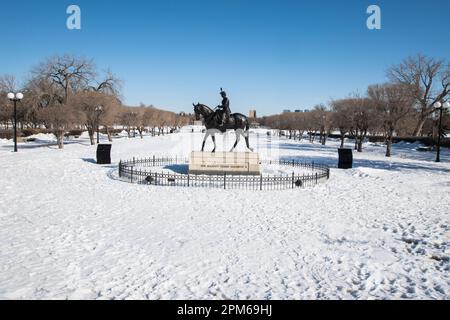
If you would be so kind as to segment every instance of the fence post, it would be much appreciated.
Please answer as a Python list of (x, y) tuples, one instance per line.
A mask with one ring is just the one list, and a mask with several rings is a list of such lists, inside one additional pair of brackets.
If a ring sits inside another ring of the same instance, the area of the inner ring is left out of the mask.
[(133, 157), (133, 165), (135, 165), (135, 157)]
[(260, 178), (260, 190), (262, 190), (262, 181), (263, 177), (261, 173)]
[(224, 172), (224, 189), (226, 189), (226, 172)]
[(187, 185), (189, 188), (190, 184), (190, 176), (188, 172), (187, 179)]
[(121, 177), (121, 171), (122, 163), (120, 159), (119, 164), (119, 177)]
[(155, 171), (155, 185), (157, 185), (157, 174)]
[(318, 180), (318, 174), (316, 171), (315, 178), (315, 183), (317, 186)]
[(131, 166), (131, 183), (133, 183), (133, 166)]
[(294, 176), (294, 172), (292, 172), (292, 189), (294, 189), (294, 178), (295, 180)]
[(155, 155), (153, 155), (153, 168), (155, 165)]
[(327, 181), (329, 179), (330, 175), (330, 170), (331, 169), (327, 168)]

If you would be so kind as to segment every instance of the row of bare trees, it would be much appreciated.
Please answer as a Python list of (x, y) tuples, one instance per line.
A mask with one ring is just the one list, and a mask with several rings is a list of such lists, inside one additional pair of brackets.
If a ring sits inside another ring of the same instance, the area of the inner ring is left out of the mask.
[(151, 128), (153, 133), (157, 127), (160, 133), (165, 126), (174, 128), (188, 122), (189, 118), (171, 112), (160, 110), (151, 106), (129, 107), (123, 106), (121, 100), (121, 81), (109, 71), (98, 74), (94, 61), (70, 55), (52, 57), (42, 62), (33, 68), (27, 82), (19, 89), (13, 76), (0, 76), (0, 124), (8, 130), (12, 122), (12, 103), (6, 99), (6, 92), (21, 90), (24, 94), (24, 98), (18, 105), (18, 125), (21, 129), (30, 128), (45, 128), (49, 130), (56, 136), (59, 148), (63, 148), (65, 133), (72, 129), (85, 129), (89, 133), (91, 144), (95, 144), (94, 135), (99, 124), (106, 132), (111, 141), (111, 128), (122, 125), (127, 131), (130, 136), (130, 130), (138, 130), (142, 137), (144, 130)]
[(149, 130), (152, 135), (160, 134), (164, 135), (164, 129), (168, 130), (170, 128), (174, 129), (181, 127), (190, 123), (191, 119), (190, 115), (181, 115), (171, 112), (154, 108), (153, 106), (142, 106), (138, 107), (123, 107), (123, 111), (118, 114), (118, 122), (124, 127), (127, 132), (129, 137), (131, 136), (131, 131), (137, 131), (142, 139), (145, 130)]
[[(435, 137), (443, 132), (437, 132), (437, 119), (434, 104), (439, 101), (445, 101), (449, 98), (450, 86), (450, 64), (444, 60), (439, 60), (420, 55), (405, 59), (402, 63), (390, 67), (387, 71), (388, 83), (369, 86), (364, 96), (356, 95), (344, 99), (332, 100), (328, 107), (321, 105), (315, 106), (310, 112), (288, 113), (266, 117), (259, 120), (263, 124), (275, 128), (289, 131), (290, 137), (299, 135), (301, 138), (306, 131), (311, 142), (318, 136), (321, 143), (325, 145), (327, 137), (333, 131), (338, 131), (341, 138), (341, 147), (343, 147), (345, 136), (354, 137), (355, 149), (361, 152), (363, 143), (368, 134), (375, 135), (381, 135), (385, 138), (386, 146), (386, 156), (390, 156), (393, 138), (395, 136), (420, 136), (427, 135)], [(445, 113), (444, 127), (450, 127), (450, 117)]]

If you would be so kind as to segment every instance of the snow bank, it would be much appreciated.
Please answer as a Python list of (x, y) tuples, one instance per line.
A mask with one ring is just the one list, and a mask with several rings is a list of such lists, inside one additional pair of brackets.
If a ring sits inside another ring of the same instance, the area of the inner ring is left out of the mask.
[(47, 143), (56, 142), (57, 140), (55, 135), (47, 133), (48, 134), (40, 133), (38, 134), (32, 135), (26, 138), (26, 141), (28, 142), (39, 143), (43, 143), (41, 142)]

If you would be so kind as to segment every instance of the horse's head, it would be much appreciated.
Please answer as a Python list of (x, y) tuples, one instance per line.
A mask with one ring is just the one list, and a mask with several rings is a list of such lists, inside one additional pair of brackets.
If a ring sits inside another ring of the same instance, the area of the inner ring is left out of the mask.
[(196, 120), (200, 120), (200, 117), (203, 117), (203, 119), (207, 119), (210, 115), (214, 113), (214, 111), (207, 106), (203, 104), (197, 103), (198, 104), (194, 104), (193, 103)]
[(199, 109), (200, 105), (199, 103), (195, 104), (193, 103), (194, 108), (195, 118), (197, 121), (200, 120), (201, 113)]

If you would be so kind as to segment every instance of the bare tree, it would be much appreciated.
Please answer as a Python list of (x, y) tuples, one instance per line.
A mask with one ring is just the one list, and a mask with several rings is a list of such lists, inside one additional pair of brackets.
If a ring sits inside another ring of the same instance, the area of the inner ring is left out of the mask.
[(426, 120), (434, 111), (434, 103), (438, 101), (444, 100), (450, 91), (450, 62), (427, 57), (419, 54), (418, 56), (408, 58), (398, 65), (394, 65), (388, 69), (387, 74), (391, 81), (408, 85), (412, 89), (409, 93), (416, 101), (418, 108), (417, 123), (413, 133), (414, 137), (420, 135), (424, 124)]
[(319, 138), (319, 142), (323, 145), (327, 144), (326, 143), (327, 136), (329, 135), (331, 128), (331, 119), (330, 114), (327, 109), (323, 104), (322, 104), (315, 106), (311, 112), (313, 124), (314, 125), (316, 130), (319, 131), (320, 136)]
[(120, 112), (119, 116), (120, 120), (119, 120), (122, 125), (124, 126), (129, 138), (131, 137), (131, 130), (136, 130), (136, 126), (138, 125), (138, 114), (135, 108), (131, 107), (124, 107), (122, 111)]
[(350, 130), (351, 135), (355, 138), (355, 148), (358, 152), (362, 152), (362, 146), (365, 139), (368, 133), (369, 129), (373, 123), (374, 110), (372, 101), (366, 98), (356, 97), (349, 99), (349, 104), (351, 115), (351, 121), (352, 119)]
[(92, 61), (70, 55), (64, 55), (50, 58), (35, 67), (32, 71), (33, 76), (29, 83), (30, 87), (35, 88), (35, 103), (44, 107), (40, 113), (47, 127), (49, 127), (57, 137), (59, 148), (63, 148), (64, 134), (76, 120), (76, 112), (67, 107), (72, 94), (86, 90), (95, 77), (95, 67)]
[(122, 105), (121, 101), (117, 98), (114, 96), (112, 96), (104, 103), (103, 107), (103, 111), (100, 120), (101, 123), (104, 127), (109, 141), (112, 142), (112, 135), (111, 130), (116, 123), (117, 123), (118, 117), (119, 116)]
[(60, 150), (64, 147), (64, 135), (67, 130), (69, 130), (76, 120), (76, 117), (71, 109), (64, 106), (58, 103), (50, 105), (41, 111), (42, 118), (55, 135), (57, 139), (57, 143)]
[(318, 118), (318, 113), (313, 111), (311, 111), (305, 114), (306, 118), (306, 129), (307, 133), (309, 136), (309, 142), (314, 143), (315, 139), (315, 138), (320, 127), (320, 121)]
[(136, 127), (140, 136), (141, 139), (143, 139), (143, 134), (146, 129), (147, 125), (146, 124), (146, 120), (144, 116), (145, 114), (146, 107), (138, 107), (140, 108), (136, 108), (137, 117), (136, 122)]
[(7, 98), (7, 93), (15, 91), (17, 86), (15, 77), (11, 75), (4, 75), (0, 77), (0, 120), (4, 125), (7, 130), (11, 121), (12, 123), (13, 108), (11, 102)]
[(36, 121), (43, 124), (48, 129), (50, 129), (57, 139), (58, 147), (62, 150), (64, 143), (64, 135), (66, 131), (70, 129), (73, 124), (76, 123), (76, 117), (74, 111), (62, 104), (61, 93), (62, 89), (49, 79), (36, 76), (29, 79), (26, 87), (27, 107), (36, 112)]
[(42, 78), (30, 78), (26, 84), (24, 89), (25, 91), (23, 103), (22, 105), (25, 107), (24, 113), (24, 121), (27, 121), (30, 126), (34, 128), (38, 128), (43, 125), (46, 125), (44, 120), (41, 116), (41, 111), (46, 107), (60, 103), (57, 92), (56, 88), (51, 82), (46, 79)]
[(386, 157), (391, 157), (392, 139), (395, 131), (398, 127), (399, 121), (412, 112), (414, 100), (409, 94), (411, 90), (410, 85), (398, 84), (386, 84), (382, 85), (373, 85), (368, 88), (368, 96), (373, 102), (374, 106), (383, 128), (386, 141)]
[(336, 100), (331, 103), (332, 111), (331, 119), (333, 126), (339, 130), (340, 134), (340, 139), (341, 141), (340, 148), (344, 148), (345, 136), (350, 130), (352, 122), (351, 99), (342, 99), (340, 100)]
[[(289, 119), (288, 121), (290, 122), (289, 126), (293, 132), (294, 141), (295, 139), (296, 141), (297, 137), (301, 140), (306, 126), (305, 120), (305, 116), (303, 113), (297, 112), (293, 112), (295, 113), (289, 113)], [(297, 133), (298, 130), (298, 135)]]
[(114, 96), (102, 93), (95, 91), (84, 91), (76, 94), (72, 97), (70, 105), (74, 110), (78, 111), (79, 118), (79, 122), (84, 124), (88, 132), (90, 139), (91, 145), (95, 144), (94, 136), (97, 128), (101, 123), (103, 119), (103, 113), (109, 109), (110, 105), (114, 104), (116, 100)]
[(0, 76), (0, 91), (3, 93), (7, 93), (16, 91), (17, 87), (17, 85), (16, 78), (12, 75), (4, 75)]
[(106, 74), (102, 80), (98, 81), (95, 79), (91, 79), (92, 84), (89, 84), (88, 89), (90, 91), (100, 92), (106, 94), (117, 97), (118, 98), (120, 97), (122, 85), (122, 81), (117, 77), (109, 70), (106, 73)]
[(32, 72), (35, 77), (47, 79), (62, 89), (62, 94), (60, 98), (62, 104), (67, 104), (68, 101), (72, 92), (82, 91), (89, 87), (89, 85), (95, 77), (95, 66), (93, 62), (83, 58), (70, 55), (65, 55), (61, 56), (56, 56), (48, 59), (36, 67)]
[(143, 125), (150, 128), (152, 136), (156, 135), (155, 134), (156, 120), (156, 110), (153, 108), (147, 107), (149, 108), (145, 108), (143, 113), (142, 116), (142, 121)]

